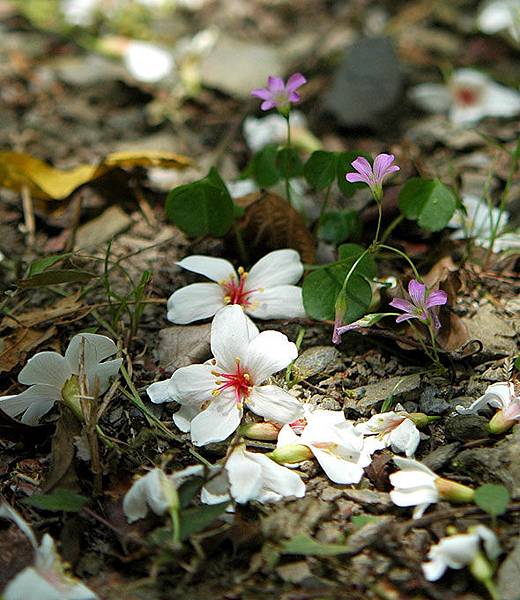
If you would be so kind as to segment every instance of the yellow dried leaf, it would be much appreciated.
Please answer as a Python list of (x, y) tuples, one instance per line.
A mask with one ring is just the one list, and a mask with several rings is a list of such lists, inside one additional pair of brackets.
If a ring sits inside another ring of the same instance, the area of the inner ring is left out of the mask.
[(192, 162), (187, 157), (175, 153), (156, 151), (146, 151), (118, 152), (107, 155), (99, 165), (82, 165), (67, 171), (57, 169), (30, 155), (22, 153), (7, 151), (2, 151), (0, 155), (0, 185), (19, 192), (26, 185), (34, 198), (46, 200), (60, 200), (66, 198), (78, 187), (103, 175), (114, 168), (151, 167), (151, 166), (181, 169), (188, 167)]

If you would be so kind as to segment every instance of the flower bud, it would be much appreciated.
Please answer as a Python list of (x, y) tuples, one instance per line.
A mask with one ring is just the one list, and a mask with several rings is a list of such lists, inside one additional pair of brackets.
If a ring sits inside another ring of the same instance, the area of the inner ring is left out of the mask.
[(504, 416), (504, 411), (500, 408), (495, 414), (488, 424), (488, 431), (492, 434), (499, 434), (503, 433), (507, 431), (514, 425), (518, 423), (518, 419), (509, 419)]
[(61, 392), (63, 403), (70, 408), (76, 417), (82, 422), (84, 421), (84, 416), (80, 401), (80, 392), (78, 376), (73, 374), (65, 383)]
[(454, 503), (470, 503), (474, 501), (474, 490), (471, 488), (462, 484), (443, 478), (439, 477), (435, 479), (435, 485), (439, 493), (440, 497)]
[(493, 576), (493, 568), (489, 561), (486, 557), (483, 552), (479, 551), (471, 563), (469, 567), (471, 573), (478, 581), (483, 582), (490, 581)]
[(266, 421), (262, 422), (248, 423), (241, 426), (238, 430), (239, 435), (255, 440), (264, 441), (272, 441), (277, 440), (281, 425)]
[(438, 416), (430, 416), (423, 413), (409, 413), (406, 417), (413, 421), (417, 428), (422, 428), (433, 422), (435, 422), (441, 418)]
[(288, 464), (298, 463), (313, 457), (313, 453), (306, 445), (298, 444), (291, 444), (277, 448), (272, 452), (266, 455), (277, 463)]

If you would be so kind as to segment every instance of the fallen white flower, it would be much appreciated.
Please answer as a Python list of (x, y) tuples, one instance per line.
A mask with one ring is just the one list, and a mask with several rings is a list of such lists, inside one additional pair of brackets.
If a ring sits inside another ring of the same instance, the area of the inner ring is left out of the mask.
[(366, 436), (372, 436), (365, 440), (365, 446), (371, 453), (384, 448), (389, 447), (395, 452), (404, 452), (407, 457), (413, 457), (420, 442), (420, 432), (412, 419), (411, 419), (405, 411), (398, 413), (392, 411), (372, 416), (367, 422), (356, 425), (356, 430)]
[[(253, 152), (257, 152), (263, 148), (268, 144), (274, 143), (279, 144), (285, 142), (287, 138), (287, 120), (280, 113), (276, 112), (261, 118), (257, 118), (250, 116), (244, 120), (243, 128), (243, 132), (247, 145)], [(307, 125), (305, 117), (300, 111), (291, 111), (291, 129), (294, 137), (294, 129), (300, 129), (305, 130)]]
[(441, 578), (447, 569), (461, 569), (471, 564), (480, 552), (480, 545), (483, 541), (484, 549), (489, 559), (494, 560), (500, 555), (501, 551), (499, 543), (493, 531), (482, 525), (470, 529), (468, 533), (452, 535), (444, 538), (437, 544), (431, 547), (428, 555), (429, 561), (422, 564), (423, 573), (428, 581), (435, 581)]
[[(18, 375), (19, 383), (31, 386), (22, 393), (10, 396), (0, 397), (0, 408), (12, 418), (22, 413), (21, 421), (31, 425), (36, 424), (43, 415), (50, 411), (54, 404), (59, 401), (65, 401), (63, 394), (66, 384), (77, 387), (77, 377), (80, 373), (81, 354), (83, 349), (84, 372), (86, 376), (89, 393), (101, 395), (108, 389), (110, 379), (116, 376), (122, 363), (122, 359), (104, 360), (118, 352), (114, 342), (106, 336), (88, 333), (81, 333), (72, 338), (63, 357), (57, 352), (47, 351), (38, 353), (32, 357)], [(83, 417), (77, 394), (72, 398), (68, 398), (67, 403), (79, 418)]]
[(403, 507), (415, 506), (412, 518), (420, 518), (429, 505), (436, 503), (442, 498), (457, 503), (473, 502), (474, 490), (462, 484), (440, 477), (423, 464), (413, 459), (394, 456), (393, 460), (400, 470), (390, 475), (390, 482), (394, 488), (390, 493), (391, 500), (398, 506)]
[(297, 251), (289, 249), (284, 249), (271, 252), (262, 258), (247, 273), (240, 267), (237, 273), (231, 263), (224, 259), (198, 255), (193, 255), (176, 263), (183, 268), (207, 277), (217, 283), (196, 283), (182, 288), (171, 295), (167, 304), (167, 319), (174, 323), (184, 324), (211, 317), (221, 308), (229, 304), (241, 306), (248, 315), (262, 319), (295, 318), (306, 316), (303, 305), (301, 288), (294, 285), (302, 276), (304, 269)]
[(7, 584), (2, 596), (3, 600), (27, 600), (31, 599), (46, 600), (99, 600), (97, 595), (80, 581), (67, 573), (64, 565), (56, 550), (55, 543), (52, 537), (48, 533), (44, 535), (39, 546), (30, 526), (17, 512), (5, 503), (0, 506), (0, 517), (14, 522), (25, 534), (33, 547), (35, 556), (33, 566), (25, 568), (13, 579)]
[(449, 117), (453, 122), (461, 124), (470, 124), (478, 121), (485, 117), (512, 117), (520, 113), (520, 93), (497, 83), (481, 72), (471, 69), (460, 69), (452, 74), (448, 85), (436, 84), (421, 84), (411, 89), (409, 93), (411, 99), (420, 107), (430, 112), (437, 113), (449, 112)]
[(99, 0), (62, 0), (60, 7), (65, 21), (72, 25), (87, 27), (92, 24), (94, 16), (99, 4)]
[(485, 3), (478, 16), (477, 23), (481, 32), (488, 34), (494, 34), (503, 31), (507, 31), (515, 41), (520, 42), (520, 0), (496, 0)]
[(238, 305), (223, 307), (215, 316), (211, 328), (211, 347), (214, 359), (203, 364), (186, 366), (175, 371), (169, 380), (155, 383), (148, 387), (147, 392), (152, 402), (157, 403), (176, 401), (183, 406), (173, 417), (174, 423), (184, 432), (190, 431), (193, 443), (198, 446), (224, 440), (238, 428), (242, 417), (244, 403), (253, 412), (269, 420), (286, 423), (298, 418), (302, 412), (301, 404), (297, 399), (276, 385), (260, 385), (271, 375), (288, 366), (297, 356), (297, 347), (278, 331), (264, 331), (260, 333)]
[(157, 83), (171, 74), (175, 66), (173, 56), (167, 51), (149, 42), (131, 41), (126, 46), (123, 51), (123, 61), (130, 74), (137, 80), (146, 83)]
[(279, 432), (276, 450), (271, 454), (275, 460), (282, 462), (289, 457), (288, 463), (293, 462), (290, 457), (291, 448), (296, 448), (295, 461), (299, 459), (297, 446), (306, 446), (310, 452), (309, 458), (313, 454), (328, 477), (334, 482), (340, 484), (358, 483), (363, 475), (363, 469), (371, 463), (371, 456), (364, 444), (364, 436), (356, 430), (352, 423), (346, 420), (342, 411), (315, 409), (305, 406), (304, 418), (301, 423), (286, 424)]

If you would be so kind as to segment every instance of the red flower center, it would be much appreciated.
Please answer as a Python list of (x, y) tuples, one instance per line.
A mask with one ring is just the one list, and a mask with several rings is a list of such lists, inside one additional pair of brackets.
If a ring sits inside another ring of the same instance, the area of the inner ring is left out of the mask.
[(232, 278), (222, 284), (225, 292), (224, 301), (225, 299), (226, 304), (237, 304), (243, 307), (251, 306), (252, 303), (248, 300), (248, 296), (258, 290), (246, 290), (246, 284), (248, 273), (240, 266), (238, 270), (239, 276), (238, 281), (236, 278)]
[(253, 384), (251, 377), (248, 372), (241, 367), (240, 363), (240, 359), (237, 358), (235, 371), (231, 373), (225, 373), (216, 371), (212, 371), (212, 374), (217, 378), (215, 382), (217, 386), (217, 388), (211, 392), (214, 396), (218, 396), (222, 392), (226, 390), (232, 390), (234, 393), (237, 405), (241, 405), (245, 399), (247, 399), (251, 391)]
[(455, 91), (456, 100), (458, 104), (465, 106), (471, 106), (477, 103), (479, 94), (478, 95), (478, 90), (466, 87), (467, 88), (460, 88)]

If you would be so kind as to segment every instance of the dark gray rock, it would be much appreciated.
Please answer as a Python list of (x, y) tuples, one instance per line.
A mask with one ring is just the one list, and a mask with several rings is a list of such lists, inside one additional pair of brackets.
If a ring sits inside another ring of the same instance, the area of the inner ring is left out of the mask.
[(420, 411), (428, 415), (437, 416), (445, 414), (452, 406), (442, 398), (438, 396), (439, 392), (438, 388), (434, 386), (428, 386), (421, 394), (419, 405)]
[(448, 440), (459, 441), (479, 439), (490, 437), (487, 429), (488, 421), (486, 418), (478, 415), (456, 415), (445, 420), (445, 433)]
[(326, 99), (325, 108), (334, 114), (341, 123), (347, 126), (356, 126), (373, 125), (376, 120), (389, 111), (395, 106), (401, 94), (402, 88), (402, 75), (399, 62), (391, 41), (387, 38), (374, 38), (361, 39), (346, 49), (344, 59), (337, 71), (330, 91)]
[(435, 472), (439, 470), (452, 460), (456, 454), (460, 446), (459, 442), (454, 442), (439, 447), (434, 450), (422, 458), (421, 462), (431, 469)]
[(503, 562), (498, 571), (498, 576), (497, 580), (499, 596), (501, 600), (520, 600), (520, 539), (516, 544), (516, 546)]

